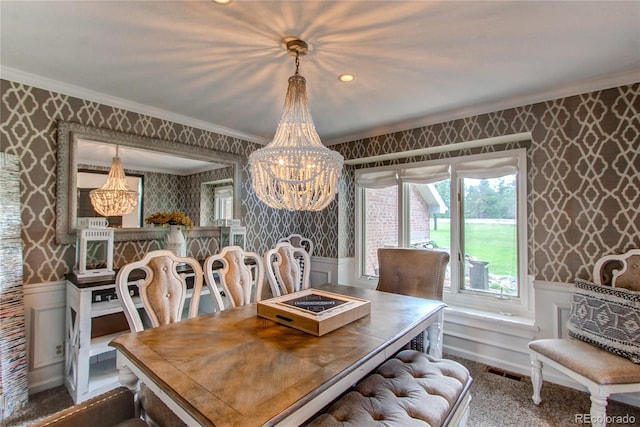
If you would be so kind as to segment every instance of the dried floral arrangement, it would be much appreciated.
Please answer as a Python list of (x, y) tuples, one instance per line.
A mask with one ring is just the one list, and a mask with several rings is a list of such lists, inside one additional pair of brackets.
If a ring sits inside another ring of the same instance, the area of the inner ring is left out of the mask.
[(190, 231), (193, 227), (193, 222), (191, 218), (187, 216), (184, 212), (178, 211), (174, 211), (170, 212), (156, 212), (145, 218), (145, 222), (149, 224), (165, 225), (181, 225), (185, 227), (186, 231)]

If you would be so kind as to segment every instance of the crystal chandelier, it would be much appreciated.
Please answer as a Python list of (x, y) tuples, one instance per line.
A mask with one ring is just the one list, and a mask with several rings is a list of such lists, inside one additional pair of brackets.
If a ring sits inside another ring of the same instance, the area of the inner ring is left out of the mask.
[(319, 211), (328, 206), (337, 192), (337, 181), (340, 176), (343, 163), (343, 156), (322, 144), (315, 128), (309, 111), (306, 93), (306, 79), (298, 74), (300, 56), (304, 56), (308, 50), (308, 45), (303, 41), (295, 39), (287, 42), (287, 52), (295, 57), (296, 70), (294, 75), (290, 77), (282, 115), (272, 142), (265, 147), (254, 152), (249, 157), (249, 162), (252, 184), (258, 198), (270, 207), (295, 211)]
[(92, 190), (89, 194), (92, 205), (98, 214), (106, 217), (113, 216), (122, 216), (128, 214), (136, 207), (138, 194), (137, 192), (129, 189), (126, 183), (126, 179), (118, 153), (118, 147), (116, 147), (116, 155), (112, 160), (112, 164), (106, 182), (101, 188)]

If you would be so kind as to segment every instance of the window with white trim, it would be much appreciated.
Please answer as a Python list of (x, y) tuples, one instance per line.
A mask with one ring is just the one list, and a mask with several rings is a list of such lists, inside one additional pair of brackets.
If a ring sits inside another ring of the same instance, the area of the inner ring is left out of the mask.
[(356, 170), (357, 206), (356, 236), (357, 280), (376, 280), (378, 274), (377, 249), (381, 247), (407, 247), (430, 248), (450, 252), (451, 258), (445, 282), (445, 302), (452, 305), (502, 312), (506, 314), (529, 315), (532, 309), (531, 293), (527, 273), (526, 172), (526, 149), (506, 151), (450, 158), (418, 163)]
[(229, 219), (233, 218), (233, 186), (220, 186), (214, 188), (215, 212), (215, 219)]

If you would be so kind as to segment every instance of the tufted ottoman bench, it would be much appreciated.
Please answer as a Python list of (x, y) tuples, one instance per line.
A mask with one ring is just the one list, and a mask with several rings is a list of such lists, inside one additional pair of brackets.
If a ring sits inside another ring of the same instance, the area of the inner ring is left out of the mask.
[(316, 427), (323, 426), (374, 426), (378, 425), (406, 427), (411, 426), (448, 426), (465, 425), (468, 414), (470, 398), (469, 390), (472, 380), (466, 368), (455, 361), (443, 359), (436, 359), (416, 350), (404, 350), (385, 362), (373, 373), (363, 379), (353, 389), (333, 403), (329, 408), (318, 414), (306, 425)]

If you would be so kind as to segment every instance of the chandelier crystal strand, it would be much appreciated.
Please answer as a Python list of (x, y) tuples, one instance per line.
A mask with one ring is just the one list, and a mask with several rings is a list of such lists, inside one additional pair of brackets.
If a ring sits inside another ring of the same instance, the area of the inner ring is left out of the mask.
[(126, 183), (126, 178), (119, 158), (116, 152), (116, 157), (113, 158), (111, 167), (105, 183), (101, 188), (92, 190), (89, 195), (92, 205), (98, 214), (105, 216), (123, 216), (133, 211), (137, 204), (138, 192), (129, 189)]
[[(296, 56), (296, 74), (290, 77), (282, 115), (272, 142), (265, 147), (252, 153), (249, 157), (249, 163), (253, 186), (258, 198), (270, 207), (295, 211), (319, 211), (328, 206), (337, 192), (337, 182), (341, 174), (343, 159), (342, 155), (324, 146), (321, 142), (310, 115), (306, 93), (306, 79), (298, 74), (298, 62)], [(305, 43), (296, 40), (295, 43)]]

